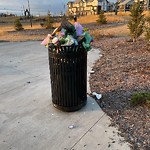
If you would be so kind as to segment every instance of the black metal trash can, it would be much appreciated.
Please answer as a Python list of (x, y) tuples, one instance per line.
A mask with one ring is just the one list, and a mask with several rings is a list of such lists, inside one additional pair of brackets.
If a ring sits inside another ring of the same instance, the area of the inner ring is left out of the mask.
[(55, 47), (49, 46), (48, 50), (49, 56), (49, 61), (50, 77), (51, 81), (52, 97), (53, 106), (63, 111), (74, 111), (78, 110), (84, 106), (85, 104), (86, 106), (87, 98), (87, 52), (84, 48), (81, 43), (77, 46), (65, 46)]

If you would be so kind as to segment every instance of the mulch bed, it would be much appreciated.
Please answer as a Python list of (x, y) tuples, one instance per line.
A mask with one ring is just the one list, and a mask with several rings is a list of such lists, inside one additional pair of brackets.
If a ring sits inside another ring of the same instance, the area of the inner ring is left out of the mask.
[(112, 119), (111, 126), (117, 126), (121, 132), (121, 134), (127, 141), (131, 143), (133, 150), (146, 150), (150, 149), (150, 108), (144, 105), (139, 105), (134, 107), (130, 105), (130, 100), (133, 93), (140, 92), (150, 91), (150, 43), (142, 39), (141, 39), (134, 43), (128, 40), (130, 38), (120, 37), (115, 37), (111, 38), (105, 37), (99, 40), (94, 42), (93, 46), (101, 49), (102, 56), (95, 64), (94, 68), (92, 69), (96, 72), (90, 76), (90, 83), (91, 91), (94, 92), (100, 93), (103, 95), (102, 99), (96, 101), (105, 113), (106, 112)]

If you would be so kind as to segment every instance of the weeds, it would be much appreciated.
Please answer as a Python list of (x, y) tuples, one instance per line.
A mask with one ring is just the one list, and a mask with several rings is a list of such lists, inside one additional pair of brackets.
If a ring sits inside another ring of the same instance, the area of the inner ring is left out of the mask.
[(50, 13), (51, 12), (48, 12), (46, 25), (46, 29), (51, 29), (53, 26), (54, 21)]
[(132, 106), (140, 105), (141, 104), (145, 104), (149, 106), (150, 106), (150, 92), (144, 92), (142, 93), (136, 93), (132, 95), (130, 103)]
[(19, 19), (17, 18), (14, 22), (14, 26), (15, 30), (19, 31), (24, 29), (22, 26), (22, 25)]

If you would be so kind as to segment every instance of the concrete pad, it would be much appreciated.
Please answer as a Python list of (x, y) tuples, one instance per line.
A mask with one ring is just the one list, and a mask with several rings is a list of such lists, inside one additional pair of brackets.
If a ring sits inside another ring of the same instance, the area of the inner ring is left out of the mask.
[(2, 94), (12, 90), (21, 86), (21, 87), (27, 84), (29, 83), (27, 82), (31, 82), (35, 80), (35, 78), (30, 76), (30, 75), (25, 73), (12, 68), (7, 66), (0, 66), (0, 82), (1, 80), (0, 87), (0, 94)]
[(8, 60), (13, 62), (13, 61), (24, 60), (31, 60), (39, 58), (44, 57), (47, 55), (47, 49), (43, 46), (40, 45), (40, 41), (36, 41), (38, 42), (13, 42), (7, 43), (9, 42), (1, 43), (0, 44), (0, 56), (1, 60), (5, 61), (6, 62)]
[[(93, 98), (88, 97), (87, 105), (78, 111), (69, 113), (60, 111), (53, 107), (51, 96), (51, 85), (50, 85), (47, 50), (40, 45), (40, 42), (23, 42), (19, 43), (0, 43), (0, 80), (2, 81), (0, 85), (0, 95), (0, 149), (5, 150), (13, 149), (14, 150), (67, 150), (74, 149), (79, 150), (84, 149), (88, 150), (110, 149), (115, 150), (120, 149), (130, 150), (128, 143), (120, 143), (120, 140), (124, 142), (124, 139), (118, 136), (116, 128), (109, 127), (110, 119), (100, 108)], [(99, 53), (99, 50), (93, 50), (89, 52), (88, 59), (88, 74), (91, 69), (93, 62)], [(68, 127), (72, 125), (72, 130)]]
[[(58, 110), (54, 108), (50, 99), (50, 88), (49, 84), (46, 80), (44, 81), (40, 80), (40, 81), (30, 84), (21, 88), (16, 91), (16, 90), (9, 92), (7, 97), (3, 94), (0, 96), (1, 102), (0, 108), (1, 112), (0, 118), (1, 122), (0, 131), (0, 145), (3, 150), (11, 148), (14, 149), (22, 149), (20, 150), (33, 149), (37, 150), (46, 149), (63, 149), (65, 148), (70, 149), (93, 125), (104, 113), (100, 111), (98, 106), (93, 99), (92, 100), (89, 96), (87, 105), (79, 111), (70, 113), (63, 112)], [(72, 129), (67, 128), (71, 125), (73, 125), (76, 127)], [(96, 116), (99, 115), (98, 118), (92, 116)]]
[[(0, 78), (1, 82), (0, 87), (0, 93), (4, 93), (11, 90), (21, 86), (27, 84), (27, 82), (31, 82), (34, 81), (35, 77), (43, 77), (47, 76), (48, 78), (46, 79), (49, 79), (49, 71), (48, 58), (48, 54), (47, 49), (42, 46), (40, 46), (40, 42), (21, 42), (20, 44), (16, 43), (0, 43), (1, 47), (0, 48)], [(37, 46), (37, 47), (35, 46), (36, 44)], [(32, 53), (31, 51), (32, 49)]]
[(124, 143), (124, 138), (118, 136), (118, 132), (119, 133), (117, 129), (113, 127), (110, 127), (110, 119), (105, 113), (88, 131), (84, 136), (73, 146), (73, 149), (78, 150), (102, 150), (100, 149), (109, 150), (128, 150), (130, 149), (128, 144), (125, 141)]

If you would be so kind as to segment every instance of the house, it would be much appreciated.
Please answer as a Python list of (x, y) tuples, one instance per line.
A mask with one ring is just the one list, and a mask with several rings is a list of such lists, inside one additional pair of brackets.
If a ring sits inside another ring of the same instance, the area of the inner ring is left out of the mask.
[(125, 0), (123, 1), (118, 4), (119, 8), (119, 11), (129, 11), (131, 6), (133, 5), (134, 0)]
[[(134, 2), (138, 2), (138, 0), (122, 0), (117, 2), (119, 3), (118, 7), (119, 5), (119, 11), (129, 11), (131, 6), (132, 6)], [(140, 0), (141, 4), (142, 2), (144, 6), (144, 10), (149, 10), (150, 8), (150, 0)]]
[(110, 12), (114, 12), (115, 8), (115, 3), (113, 2), (109, 2), (108, 0), (108, 11)]
[[(150, 8), (150, 0), (140, 0), (140, 2), (144, 4), (144, 10), (149, 10)], [(138, 0), (133, 0), (136, 2), (138, 2)]]
[(82, 15), (95, 14), (99, 14), (101, 10), (106, 11), (108, 11), (108, 1), (106, 0), (74, 0), (76, 1), (72, 2), (71, 1), (67, 3), (68, 7), (67, 14), (70, 15)]

